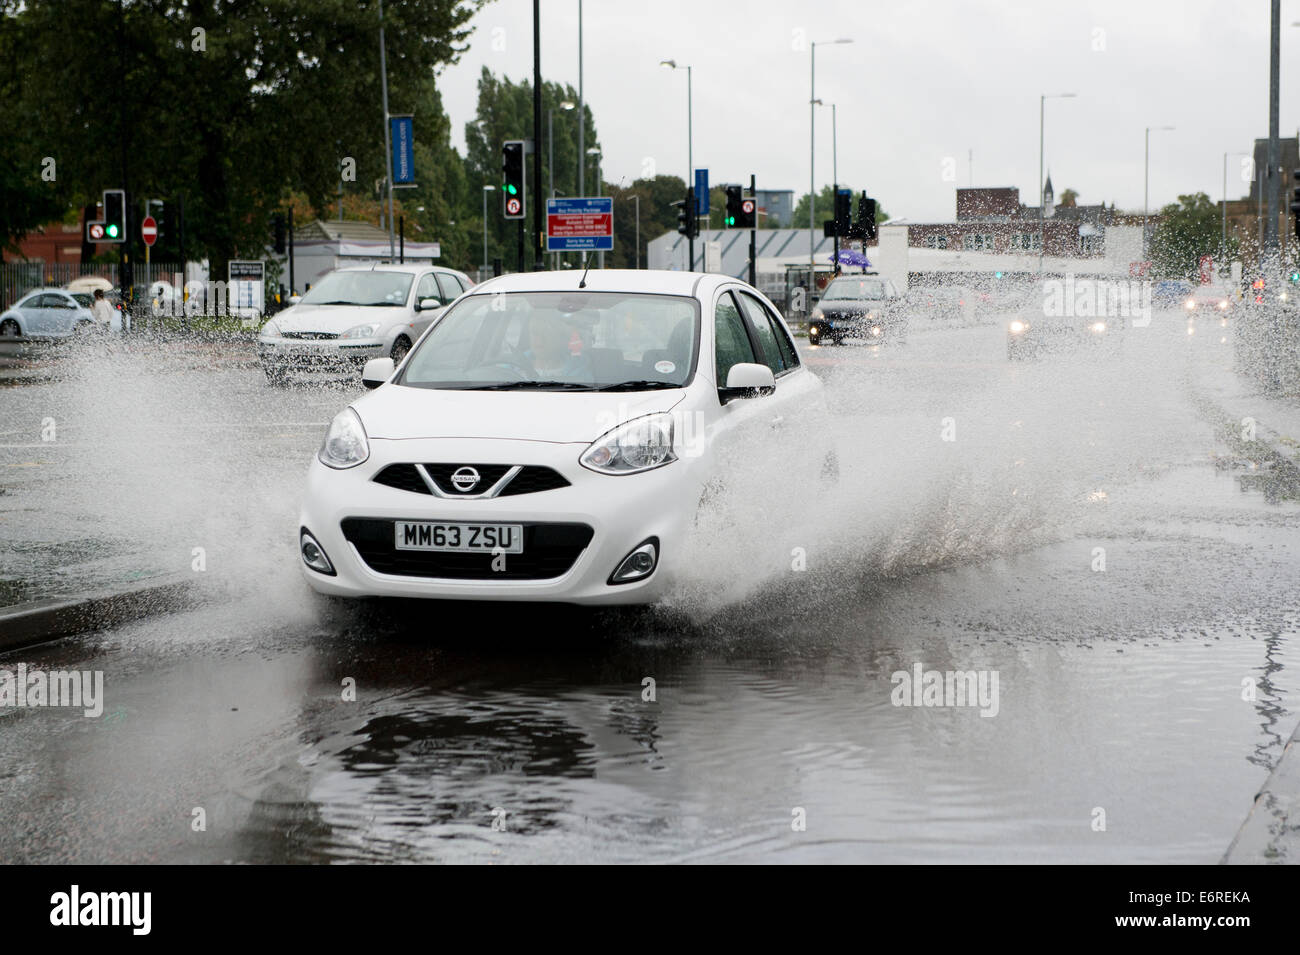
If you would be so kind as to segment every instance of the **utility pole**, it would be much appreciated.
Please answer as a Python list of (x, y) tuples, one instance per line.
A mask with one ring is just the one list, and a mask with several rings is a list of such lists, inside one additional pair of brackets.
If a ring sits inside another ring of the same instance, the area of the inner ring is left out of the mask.
[(1268, 190), (1264, 243), (1266, 254), (1276, 255), (1278, 248), (1278, 177), (1280, 161), (1279, 145), (1280, 0), (1272, 0), (1270, 13), (1271, 21), (1269, 113), (1268, 163), (1265, 177), (1262, 182)]
[(755, 175), (751, 173), (750, 194), (755, 205), (753, 221), (750, 231), (749, 258), (749, 269), (748, 274), (749, 284), (756, 287), (756, 234), (757, 212), (756, 180)]
[(387, 186), (388, 204), (387, 226), (390, 245), (390, 261), (394, 258), (395, 250), (393, 214), (394, 212), (392, 162), (389, 121), (388, 91), (386, 73), (386, 55), (384, 35), (382, 0), (379, 0), (378, 6), (379, 14), (379, 40), (381, 60), (381, 83), (384, 119), (385, 165)]
[(293, 206), (289, 206), (287, 217), (289, 272), (289, 277), (290, 295), (295, 294), (295, 274), (294, 231)]
[(533, 35), (534, 56), (533, 79), (533, 125), (534, 135), (533, 164), (534, 195), (533, 204), (533, 226), (537, 245), (534, 251), (533, 270), (544, 270), (546, 266), (545, 257), (542, 253), (543, 245), (543, 202), (538, 201), (542, 193), (542, 154), (539, 143), (542, 117), (541, 96), (540, 11), (540, 0), (533, 0)]

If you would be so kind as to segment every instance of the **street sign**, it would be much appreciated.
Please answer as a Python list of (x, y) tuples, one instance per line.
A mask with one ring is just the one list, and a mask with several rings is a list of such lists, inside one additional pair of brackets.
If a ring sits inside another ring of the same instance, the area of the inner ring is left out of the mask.
[(694, 173), (695, 179), (695, 195), (697, 199), (697, 204), (696, 214), (700, 216), (707, 216), (710, 210), (709, 203), (708, 169), (696, 169)]
[(582, 251), (613, 251), (613, 214), (611, 197), (589, 197), (585, 198), (563, 198), (547, 200), (547, 224), (546, 231), (548, 252)]
[(413, 137), (413, 116), (409, 115), (390, 115), (393, 184), (395, 188), (412, 188), (416, 186), (414, 164)]
[(257, 260), (230, 260), (228, 264), (228, 301), (230, 310), (244, 317), (253, 317), (264, 312), (264, 287), (265, 269), (264, 262)]
[(742, 203), (742, 211), (745, 216), (753, 216), (755, 212), (755, 203), (753, 199), (745, 199)]
[(517, 197), (511, 197), (506, 200), (506, 212), (507, 216), (516, 217), (521, 215), (522, 207), (521, 200)]
[(155, 219), (151, 216), (146, 216), (141, 224), (141, 236), (146, 246), (152, 247), (155, 243), (157, 239), (157, 224)]
[(101, 241), (104, 237), (104, 224), (101, 222), (91, 222), (89, 225), (89, 236), (92, 241)]

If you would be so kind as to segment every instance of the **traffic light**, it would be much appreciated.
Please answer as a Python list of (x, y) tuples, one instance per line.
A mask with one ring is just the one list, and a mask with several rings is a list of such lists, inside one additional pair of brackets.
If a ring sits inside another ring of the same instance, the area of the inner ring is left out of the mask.
[(848, 236), (851, 228), (851, 192), (847, 190), (837, 190), (834, 198), (833, 215), (835, 235), (842, 237)]
[(876, 201), (868, 198), (864, 191), (859, 197), (857, 230), (863, 240), (873, 240), (877, 238), (876, 212)]
[(739, 213), (736, 218), (735, 227), (745, 229), (754, 229), (756, 222), (756, 199), (752, 196), (742, 196), (739, 205)]
[(678, 225), (677, 230), (679, 234), (692, 238), (697, 235), (696, 228), (694, 189), (688, 188), (684, 200), (672, 203), (673, 206), (678, 207)]
[(526, 184), (524, 156), (525, 152), (523, 139), (505, 142), (502, 148), (503, 173), (502, 184), (503, 214), (506, 219), (525, 219), (525, 188)]
[(272, 218), (274, 245), (274, 250), (277, 255), (283, 255), (286, 251), (286, 221), (285, 216), (281, 213), (275, 213)]
[(740, 185), (728, 185), (725, 190), (726, 196), (726, 211), (723, 226), (729, 228), (738, 227), (742, 216), (743, 190)]
[(1295, 180), (1292, 200), (1290, 204), (1290, 209), (1293, 215), (1293, 225), (1296, 236), (1300, 240), (1300, 169), (1293, 169), (1293, 179)]
[(125, 190), (117, 189), (115, 190), (105, 190), (103, 194), (104, 211), (103, 228), (103, 241), (120, 243), (125, 241), (127, 228), (126, 219)]

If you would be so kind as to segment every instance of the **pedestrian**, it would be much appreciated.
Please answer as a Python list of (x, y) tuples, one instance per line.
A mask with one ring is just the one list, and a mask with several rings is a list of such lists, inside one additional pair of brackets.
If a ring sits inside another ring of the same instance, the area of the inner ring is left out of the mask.
[(93, 295), (94, 299), (91, 311), (95, 320), (107, 329), (111, 327), (113, 315), (113, 308), (106, 298), (103, 289), (95, 289)]

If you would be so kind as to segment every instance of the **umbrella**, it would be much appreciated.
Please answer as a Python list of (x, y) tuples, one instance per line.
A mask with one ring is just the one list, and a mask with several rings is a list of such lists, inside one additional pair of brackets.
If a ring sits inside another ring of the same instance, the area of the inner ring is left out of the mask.
[[(866, 268), (872, 266), (864, 253), (855, 249), (843, 248), (838, 251), (838, 260), (840, 265), (860, 267)], [(835, 259), (833, 255), (830, 261), (834, 262)]]

